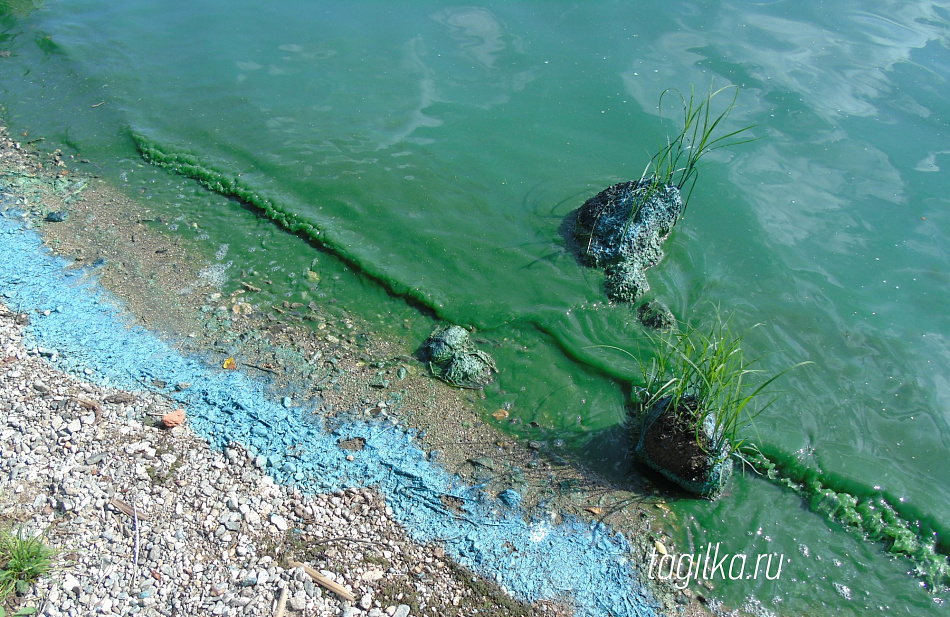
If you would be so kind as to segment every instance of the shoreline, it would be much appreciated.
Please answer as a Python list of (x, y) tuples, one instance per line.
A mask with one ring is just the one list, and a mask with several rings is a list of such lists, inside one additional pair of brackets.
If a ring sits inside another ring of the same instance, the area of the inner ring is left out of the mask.
[[(58, 554), (55, 574), (40, 580), (28, 595), (15, 599), (18, 605), (36, 607), (41, 615), (104, 614), (229, 614), (272, 615), (282, 594), (291, 613), (380, 617), (411, 609), (413, 615), (430, 614), (564, 615), (563, 609), (552, 604), (520, 605), (503, 594), (495, 585), (470, 576), (448, 560), (442, 547), (413, 542), (394, 519), (383, 498), (374, 489), (349, 489), (314, 495), (274, 483), (249, 453), (236, 445), (219, 452), (184, 426), (164, 430), (155, 419), (174, 410), (171, 402), (156, 394), (103, 388), (57, 371), (36, 351), (28, 352), (21, 341), (22, 316), (0, 305), (0, 348), (4, 357), (0, 396), (8, 409), (0, 467), (13, 481), (5, 488), (0, 520), (22, 524), (29, 533), (43, 532)], [(302, 567), (291, 567), (289, 560), (311, 563), (325, 578), (344, 587), (336, 594), (317, 584)], [(425, 586), (413, 586), (414, 577), (426, 581)]]
[[(248, 313), (242, 294), (232, 294), (231, 298), (222, 298), (211, 286), (184, 298), (182, 304), (191, 301), (192, 306), (173, 306), (165, 296), (166, 305), (157, 309), (144, 302), (130, 310), (140, 322), (152, 328), (163, 327), (162, 320), (176, 321), (177, 331), (171, 335), (182, 353), (204, 351), (205, 355), (209, 354), (207, 340), (202, 340), (202, 327), (211, 322), (189, 321), (187, 317), (189, 309), (193, 312), (202, 298), (212, 297), (217, 293), (221, 302), (215, 312), (237, 336), (255, 330), (254, 318), (266, 325), (279, 326), (278, 331), (267, 344), (242, 348), (244, 363), (249, 373), (261, 372), (276, 385), (298, 383), (313, 376), (301, 363), (312, 366), (311, 360), (319, 353), (321, 358), (334, 358), (333, 367), (341, 368), (336, 376), (340, 378), (340, 393), (310, 392), (305, 400), (292, 400), (293, 411), (309, 403), (313, 412), (328, 421), (344, 423), (356, 420), (371, 423), (385, 418), (394, 426), (411, 426), (415, 429), (426, 429), (430, 432), (426, 438), (433, 442), (432, 435), (441, 435), (437, 439), (455, 435), (457, 439), (475, 436), (474, 450), (456, 453), (440, 450), (446, 458), (438, 460), (442, 467), (473, 483), (488, 485), (488, 495), (498, 492), (497, 476), (505, 474), (487, 474), (482, 466), (471, 461), (490, 457), (495, 464), (507, 465), (506, 469), (524, 468), (527, 472), (531, 460), (537, 460), (537, 453), (516, 444), (502, 444), (504, 438), (486, 426), (481, 426), (470, 410), (464, 420), (458, 419), (458, 408), (465, 408), (467, 394), (458, 392), (431, 379), (415, 367), (404, 351), (384, 342), (369, 350), (357, 344), (358, 320), (345, 316), (337, 321), (343, 326), (334, 328), (335, 317), (321, 312), (322, 307), (308, 307), (310, 312), (291, 322), (274, 324), (283, 320), (257, 315), (255, 309)], [(438, 401), (429, 415), (408, 415), (398, 406), (380, 405), (380, 389), (367, 385), (372, 377), (401, 375), (400, 369), (407, 370), (408, 380), (405, 390), (417, 389), (409, 398), (417, 400)], [(140, 226), (132, 231), (132, 241), (143, 254), (162, 252), (164, 264), (175, 263), (171, 256), (185, 261), (189, 252), (170, 245), (168, 238), (134, 221), (134, 217), (127, 222), (129, 230)], [(95, 263), (98, 258), (90, 254), (96, 252), (96, 247), (81, 241), (69, 242), (67, 225), (57, 223), (46, 226), (46, 241), (56, 247), (58, 253), (69, 255), (79, 250), (85, 263)], [(273, 349), (300, 339), (297, 335), (310, 327), (303, 324), (308, 321), (327, 325), (325, 330), (316, 332), (316, 340), (310, 341), (311, 347), (299, 346), (294, 350), (295, 358), (283, 366), (275, 366), (267, 371), (253, 370), (270, 367), (266, 364), (268, 356), (274, 357)], [(127, 272), (142, 271), (141, 261), (116, 270), (100, 267), (99, 280), (107, 287), (126, 287), (128, 292), (122, 300), (126, 302), (137, 295), (147, 295), (145, 287), (136, 288), (128, 283), (136, 278)], [(664, 604), (667, 609), (682, 609), (687, 606), (690, 612), (701, 611), (702, 607), (694, 594), (677, 596), (680, 605), (675, 604), (672, 593), (667, 589)], [(552, 525), (564, 524), (566, 514), (569, 520), (584, 511), (583, 499), (579, 505), (570, 503), (557, 504), (574, 507), (560, 509), (550, 516)], [(195, 279), (194, 265), (186, 261), (168, 269), (177, 280), (186, 283)], [(657, 539), (668, 541), (651, 529), (648, 520), (639, 527), (642, 536), (638, 541), (644, 546)], [(448, 410), (453, 410), (455, 420), (446, 426), (426, 426), (426, 419), (443, 414)], [(399, 360), (377, 373), (369, 360), (382, 356)], [(537, 477), (543, 481), (555, 471), (563, 475), (570, 475), (570, 470), (552, 470), (550, 463), (542, 462)], [(73, 223), (81, 225), (81, 217), (73, 213), (82, 211), (83, 195), (69, 206)], [(113, 245), (114, 255), (127, 256), (134, 262), (136, 256), (122, 252), (130, 247), (128, 241), (122, 246), (118, 240)], [(427, 457), (437, 448), (420, 437), (417, 441)], [(109, 225), (107, 230), (118, 238), (125, 229), (121, 226)], [(644, 518), (648, 516), (638, 505), (631, 518)], [(53, 173), (62, 177), (73, 177), (55, 168), (66, 165), (54, 165)], [(367, 436), (351, 438), (358, 444), (360, 439), (364, 440), (360, 447), (365, 447)], [(459, 504), (442, 502), (448, 512)], [(340, 403), (327, 406), (327, 400), (337, 397)], [(96, 194), (101, 188), (94, 185), (91, 192), (88, 188), (83, 192)], [(192, 325), (199, 333), (192, 338), (188, 332)], [(115, 207), (115, 194), (105, 200)], [(138, 277), (142, 280), (151, 280), (147, 272)], [(331, 355), (325, 355), (327, 343), (331, 346)], [(530, 490), (525, 490), (526, 496), (530, 498)], [(168, 396), (160, 392), (156, 396)], [(624, 507), (622, 513), (629, 514)], [(583, 479), (583, 473), (576, 476)], [(104, 214), (100, 208), (98, 215)]]

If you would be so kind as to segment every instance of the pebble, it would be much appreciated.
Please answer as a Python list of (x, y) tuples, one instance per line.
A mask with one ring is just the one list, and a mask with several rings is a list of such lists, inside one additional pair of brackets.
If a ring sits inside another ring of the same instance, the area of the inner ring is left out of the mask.
[(273, 514), (270, 519), (272, 524), (280, 531), (287, 531), (288, 527), (288, 524), (286, 520), (283, 516), (277, 514)]
[(306, 608), (308, 599), (305, 591), (296, 595), (295, 595), (290, 598), (288, 602), (288, 608), (294, 611), (304, 611)]

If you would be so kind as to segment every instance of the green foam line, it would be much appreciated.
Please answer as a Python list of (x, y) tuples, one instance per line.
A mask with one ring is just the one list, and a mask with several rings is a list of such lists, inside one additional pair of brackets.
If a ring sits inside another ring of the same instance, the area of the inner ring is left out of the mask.
[(159, 166), (177, 174), (194, 180), (206, 188), (227, 198), (236, 200), (272, 220), (289, 232), (299, 236), (331, 252), (352, 267), (375, 281), (394, 295), (404, 298), (414, 306), (440, 318), (444, 318), (436, 307), (421, 292), (388, 277), (383, 273), (367, 266), (355, 255), (345, 249), (341, 242), (335, 240), (331, 231), (299, 218), (296, 214), (286, 212), (272, 199), (262, 195), (233, 176), (218, 170), (200, 161), (197, 156), (179, 151), (175, 151), (131, 130), (132, 140), (144, 161)]
[(939, 522), (918, 512), (911, 506), (881, 492), (800, 464), (792, 456), (775, 451), (760, 451), (746, 458), (755, 470), (772, 481), (791, 488), (805, 500), (811, 510), (871, 540), (884, 544), (889, 552), (910, 558), (915, 563), (915, 574), (922, 579), (932, 592), (950, 585), (950, 564), (948, 547), (940, 540), (941, 536), (950, 537)]

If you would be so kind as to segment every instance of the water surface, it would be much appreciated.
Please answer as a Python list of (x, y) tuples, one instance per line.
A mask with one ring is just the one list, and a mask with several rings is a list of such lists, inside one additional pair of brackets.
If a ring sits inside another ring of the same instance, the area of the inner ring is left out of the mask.
[[(663, 89), (735, 84), (741, 89), (729, 126), (754, 125), (755, 142), (709, 156), (686, 214), (665, 245), (666, 259), (648, 274), (653, 296), (667, 303), (679, 319), (706, 324), (717, 306), (741, 330), (763, 321), (746, 339), (746, 353), (774, 371), (808, 359), (816, 365), (783, 378), (784, 397), (747, 431), (789, 474), (862, 499), (883, 498), (925, 537), (948, 530), (940, 514), (950, 510), (950, 430), (948, 229), (948, 97), (950, 12), (938, 4), (895, 0), (808, 2), (666, 2), (352, 3), (290, 1), (266, 8), (247, 2), (209, 2), (174, 9), (154, 0), (6, 3), (0, 34), (0, 90), (7, 121), (94, 161), (108, 178), (142, 192), (151, 206), (198, 223), (203, 241), (220, 249), (234, 282), (242, 270), (279, 278), (281, 295), (342, 298), (378, 320), (420, 311), (479, 330), (502, 369), (485, 409), (509, 404), (522, 435), (533, 420), (545, 439), (562, 439), (589, 463), (615, 479), (628, 473), (624, 383), (635, 374), (632, 361), (597, 345), (612, 345), (637, 353), (647, 343), (630, 307), (606, 304), (600, 274), (578, 264), (559, 231), (566, 214), (613, 182), (638, 178), (658, 141), (678, 125), (674, 109), (656, 110)], [(915, 563), (845, 530), (789, 489), (751, 475), (738, 478), (720, 503), (683, 501), (674, 505), (687, 523), (678, 532), (683, 545), (721, 542), (733, 553), (780, 552), (791, 559), (778, 581), (725, 581), (715, 590), (734, 604), (751, 595), (777, 613), (880, 610), (938, 614), (945, 610), (912, 574)], [(241, 194), (345, 259), (342, 264), (247, 214), (238, 204), (142, 162), (132, 136), (224, 189)], [(306, 278), (307, 268), (322, 273), (319, 284)]]

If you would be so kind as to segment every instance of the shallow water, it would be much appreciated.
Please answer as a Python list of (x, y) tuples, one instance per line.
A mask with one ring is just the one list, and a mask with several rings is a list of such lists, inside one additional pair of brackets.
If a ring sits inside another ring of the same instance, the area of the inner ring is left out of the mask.
[[(755, 142), (709, 156), (684, 218), (665, 244), (666, 258), (648, 274), (654, 295), (682, 319), (705, 324), (717, 306), (742, 330), (763, 321), (746, 339), (746, 353), (774, 371), (808, 359), (816, 364), (782, 378), (783, 397), (746, 432), (796, 481), (814, 475), (824, 487), (861, 498), (882, 497), (923, 534), (947, 532), (950, 426), (950, 350), (947, 189), (947, 145), (950, 11), (910, 1), (597, 3), (413, 4), (288, 2), (264, 11), (250, 4), (211, 2), (170, 12), (162, 2), (7, 2), (0, 33), (2, 105), (11, 125), (94, 161), (104, 175), (144, 195), (149, 206), (217, 251), (230, 281), (274, 278), (278, 296), (338, 299), (385, 323), (409, 321), (412, 335), (423, 337), (431, 324), (419, 311), (478, 329), (502, 369), (485, 410), (509, 404), (520, 435), (564, 442), (612, 478), (628, 473), (624, 381), (634, 374), (632, 361), (597, 344), (637, 351), (647, 343), (629, 307), (606, 305), (601, 274), (578, 265), (559, 232), (565, 216), (603, 187), (639, 176), (658, 140), (676, 127), (673, 109), (657, 115), (657, 100), (664, 88), (735, 84), (741, 88), (730, 126), (754, 125)], [(699, 547), (718, 542), (731, 554), (781, 553), (791, 559), (778, 580), (717, 581), (716, 592), (734, 604), (751, 594), (776, 612), (913, 608), (914, 614), (945, 611), (911, 574), (915, 563), (888, 555), (884, 543), (863, 541), (812, 509), (798, 494), (750, 474), (736, 479), (721, 503), (681, 501), (673, 505), (687, 522), (678, 539)], [(133, 136), (141, 146), (183, 164), (207, 182), (222, 182), (344, 259), (314, 249), (234, 202), (141, 161)]]

